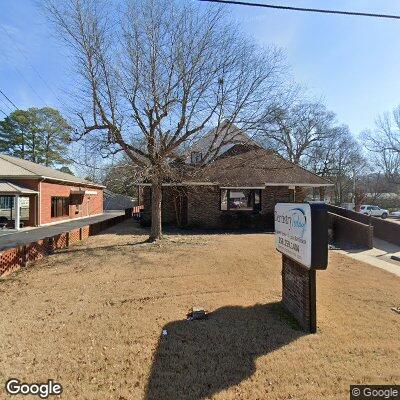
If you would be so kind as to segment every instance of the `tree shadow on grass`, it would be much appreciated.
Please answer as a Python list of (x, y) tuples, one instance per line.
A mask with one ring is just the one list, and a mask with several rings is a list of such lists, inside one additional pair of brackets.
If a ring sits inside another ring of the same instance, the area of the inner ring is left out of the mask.
[(167, 336), (161, 335), (153, 360), (152, 368), (146, 391), (145, 400), (161, 400), (165, 399), (178, 400), (182, 399), (193, 400), (207, 398), (222, 390), (238, 384), (252, 375), (255, 371), (255, 360), (260, 356), (265, 355), (288, 344), (305, 334), (283, 310), (279, 302), (275, 302), (264, 305), (257, 305), (249, 307), (231, 306), (223, 307), (211, 313), (207, 320), (188, 321), (184, 320), (169, 323), (163, 328), (169, 332)]

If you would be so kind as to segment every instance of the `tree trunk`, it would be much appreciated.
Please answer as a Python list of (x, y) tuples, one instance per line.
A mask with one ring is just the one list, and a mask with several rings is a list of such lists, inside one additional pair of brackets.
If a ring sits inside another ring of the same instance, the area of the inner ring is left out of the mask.
[(149, 241), (153, 242), (158, 240), (162, 238), (161, 214), (162, 191), (161, 180), (155, 180), (152, 184), (152, 193), (151, 198), (152, 196), (151, 207), (151, 230), (150, 234)]

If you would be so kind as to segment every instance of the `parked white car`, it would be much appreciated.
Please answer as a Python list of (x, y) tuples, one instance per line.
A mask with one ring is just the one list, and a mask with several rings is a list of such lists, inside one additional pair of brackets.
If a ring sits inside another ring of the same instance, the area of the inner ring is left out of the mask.
[(360, 209), (360, 213), (376, 217), (380, 217), (384, 219), (388, 217), (389, 215), (389, 211), (385, 209), (381, 209), (380, 207), (371, 205), (361, 205)]

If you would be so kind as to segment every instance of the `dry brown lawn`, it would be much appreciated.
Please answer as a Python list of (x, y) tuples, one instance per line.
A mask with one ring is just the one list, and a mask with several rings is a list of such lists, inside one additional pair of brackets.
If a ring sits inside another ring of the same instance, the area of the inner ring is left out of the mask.
[[(318, 306), (318, 334), (309, 335), (297, 330), (294, 324), (280, 309), (281, 281), (280, 255), (274, 250), (273, 236), (265, 234), (215, 235), (168, 235), (161, 245), (144, 244), (145, 234), (131, 222), (125, 222), (84, 243), (49, 257), (45, 260), (0, 282), (0, 378), (3, 383), (11, 376), (27, 382), (55, 380), (63, 385), (64, 391), (61, 398), (69, 400), (82, 399), (104, 400), (153, 399), (347, 399), (350, 383), (400, 383), (400, 316), (391, 311), (391, 306), (400, 306), (400, 278), (338, 254), (331, 253), (328, 270), (317, 272)], [(191, 306), (201, 306), (212, 312), (208, 320), (188, 322), (184, 317)], [(0, 397), (5, 399), (4, 384), (0, 384)], [(167, 336), (162, 335), (163, 328), (169, 332)]]

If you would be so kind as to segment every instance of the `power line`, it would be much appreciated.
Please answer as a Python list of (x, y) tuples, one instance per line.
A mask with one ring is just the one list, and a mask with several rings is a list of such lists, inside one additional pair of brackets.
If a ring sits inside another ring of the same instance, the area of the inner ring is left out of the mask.
[(1, 108), (0, 110), (1, 114), (2, 112), (7, 118), (8, 116)]
[(291, 11), (311, 12), (316, 13), (335, 14), (349, 16), (353, 16), (372, 17), (377, 18), (396, 19), (400, 19), (400, 15), (380, 14), (361, 12), (348, 11), (323, 9), (298, 7), (278, 5), (258, 3), (253, 3), (244, 1), (228, 0), (199, 0), (197, 1), (208, 2), (223, 4), (239, 5), (277, 9)]
[[(26, 83), (30, 88), (35, 95), (46, 105), (46, 102), (35, 89), (25, 77), (18, 67), (14, 64), (12, 64), (13, 67), (16, 71)], [(0, 26), (1, 28), (1, 24)]]
[(11, 101), (7, 95), (6, 96), (2, 90), (0, 90), (0, 94), (1, 94), (7, 99), (9, 103), (13, 105), (16, 110), (18, 110), (18, 107)]
[(13, 112), (13, 110), (9, 104), (1, 97), (0, 98), (0, 103), (1, 103), (11, 112)]
[(13, 66), (16, 71), (26, 83), (30, 88), (35, 95), (42, 101), (45, 106), (46, 104), (46, 102), (39, 94), (25, 77), (22, 72), (21, 72), (17, 66), (13, 65)]
[(16, 49), (27, 61), (29, 65), (34, 71), (39, 78), (44, 84), (53, 94), (58, 101), (62, 104), (64, 103), (59, 99), (59, 98), (52, 87), (48, 83), (39, 72), (33, 64), (32, 64), (27, 56), (15, 42), (13, 38), (5, 28), (1, 25), (0, 26), (0, 27), (5, 34), (9, 37), (12, 43)]

